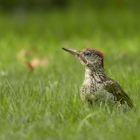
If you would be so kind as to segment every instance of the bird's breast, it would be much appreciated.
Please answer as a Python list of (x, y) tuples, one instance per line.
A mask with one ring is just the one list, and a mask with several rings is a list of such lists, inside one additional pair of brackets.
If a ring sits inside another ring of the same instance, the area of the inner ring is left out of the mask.
[(104, 84), (96, 81), (97, 80), (93, 79), (87, 78), (89, 79), (85, 79), (83, 83), (82, 88), (81, 88), (83, 93), (93, 93), (97, 91), (105, 89), (104, 88)]
[(83, 101), (98, 102), (106, 102), (104, 101), (114, 102), (114, 96), (106, 91), (104, 88), (104, 86), (105, 85), (96, 83), (88, 84), (84, 85), (86, 84), (84, 83), (81, 88), (81, 92), (80, 96)]

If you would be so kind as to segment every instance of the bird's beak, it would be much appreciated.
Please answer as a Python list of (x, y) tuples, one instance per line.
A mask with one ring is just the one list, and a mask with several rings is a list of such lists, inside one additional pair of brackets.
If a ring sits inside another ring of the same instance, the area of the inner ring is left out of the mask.
[(73, 49), (67, 48), (61, 48), (64, 50), (75, 56), (81, 60), (83, 60), (81, 61), (85, 63), (83, 64), (87, 64), (87, 60), (84, 58), (80, 52), (81, 51), (78, 51)]
[(76, 50), (68, 48), (61, 48), (65, 51), (66, 51), (75, 56), (80, 56), (80, 52)]

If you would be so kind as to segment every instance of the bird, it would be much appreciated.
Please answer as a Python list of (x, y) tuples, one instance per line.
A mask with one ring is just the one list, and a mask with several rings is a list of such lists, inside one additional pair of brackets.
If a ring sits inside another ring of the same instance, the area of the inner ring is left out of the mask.
[(87, 48), (79, 51), (74, 49), (68, 48), (61, 48), (65, 51), (68, 52), (80, 60), (81, 64), (84, 65), (85, 69), (85, 74), (83, 83), (80, 90), (80, 96), (82, 101), (86, 101), (92, 104), (97, 102), (100, 103), (105, 102), (103, 103), (119, 104), (120, 106), (124, 105), (130, 108), (133, 108), (133, 103), (131, 99), (122, 88), (118, 82), (114, 80), (107, 76), (106, 72), (105, 74), (104, 63), (104, 54), (100, 51), (96, 49), (92, 48)]

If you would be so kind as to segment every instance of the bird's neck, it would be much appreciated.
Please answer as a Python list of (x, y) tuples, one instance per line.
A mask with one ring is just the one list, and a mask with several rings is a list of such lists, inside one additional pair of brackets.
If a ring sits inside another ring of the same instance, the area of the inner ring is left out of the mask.
[(101, 81), (101, 83), (105, 81), (106, 77), (104, 70), (104, 68), (102, 67), (98, 69), (95, 70), (95, 69), (90, 68), (86, 67), (85, 70), (85, 81), (91, 81), (91, 80), (97, 83), (100, 83)]

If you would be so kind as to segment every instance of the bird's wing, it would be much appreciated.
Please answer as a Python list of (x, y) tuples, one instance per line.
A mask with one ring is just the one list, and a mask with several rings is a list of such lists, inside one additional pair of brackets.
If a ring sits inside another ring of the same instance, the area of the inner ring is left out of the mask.
[(117, 99), (119, 101), (122, 103), (125, 101), (126, 101), (128, 105), (129, 105), (132, 109), (133, 105), (132, 101), (129, 97), (123, 90), (119, 84), (115, 81), (111, 80), (107, 81), (105, 83), (105, 88), (108, 92), (113, 94)]

